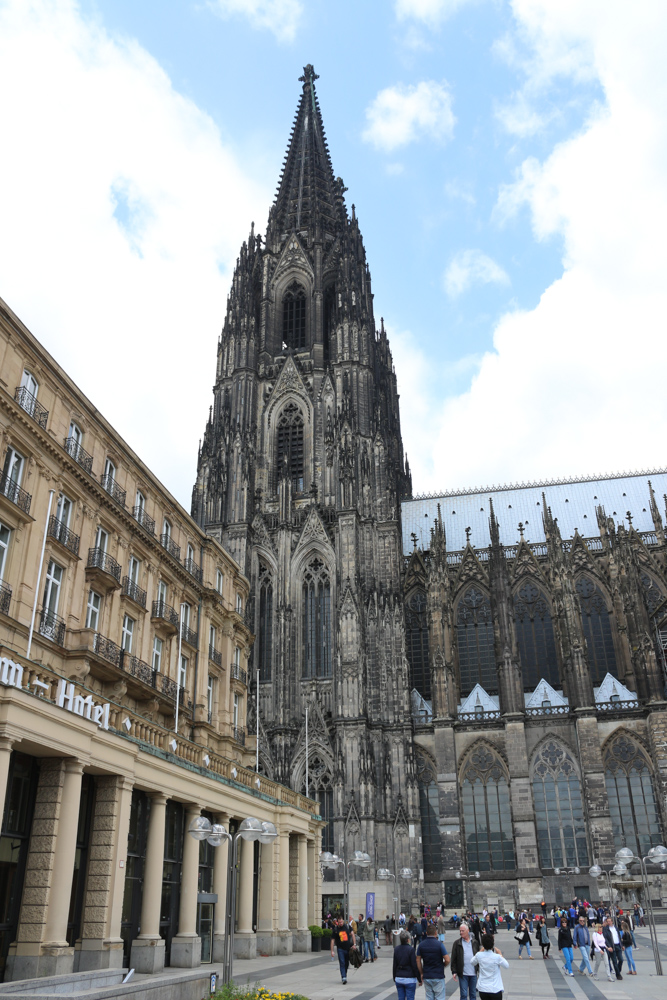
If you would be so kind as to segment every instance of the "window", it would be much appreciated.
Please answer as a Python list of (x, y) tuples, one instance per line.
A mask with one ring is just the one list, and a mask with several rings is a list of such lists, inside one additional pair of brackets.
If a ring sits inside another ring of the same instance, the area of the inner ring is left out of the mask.
[(458, 604), (456, 621), (461, 687), (461, 696), (466, 697), (478, 682), (489, 693), (497, 690), (497, 674), (495, 664), (494, 639), (492, 617), (489, 598), (473, 584), (465, 593)]
[[(308, 796), (319, 803), (319, 811), (324, 823), (321, 833), (322, 839), (322, 850), (334, 851), (334, 818), (333, 795), (332, 764), (317, 752), (311, 752), (308, 768)], [(305, 766), (301, 788), (301, 793), (306, 794)]]
[(126, 614), (124, 616), (122, 630), (121, 648), (128, 653), (132, 653), (132, 647), (135, 621)]
[(36, 397), (38, 392), (39, 386), (38, 382), (32, 374), (24, 369), (21, 381), (21, 387), (27, 390), (32, 396)]
[(172, 526), (170, 522), (165, 518), (163, 522), (163, 534), (166, 540), (170, 540), (172, 531)]
[(260, 563), (259, 586), (260, 590), (259, 613), (259, 620), (257, 628), (257, 666), (260, 672), (260, 680), (270, 680), (272, 673), (272, 640), (273, 618), (273, 592), (271, 576), (267, 567)]
[(536, 687), (540, 679), (545, 678), (553, 687), (560, 687), (560, 681), (552, 619), (548, 603), (544, 595), (533, 582), (527, 582), (520, 589), (514, 603), (514, 619), (523, 677), (524, 687), (531, 690)]
[(331, 675), (331, 597), (329, 577), (323, 562), (318, 558), (314, 558), (307, 568), (302, 589), (303, 643), (304, 658), (303, 665), (303, 677), (327, 677)]
[(0, 523), (0, 582), (4, 579), (6, 560), (11, 532), (9, 528)]
[(44, 611), (54, 615), (57, 614), (58, 608), (60, 591), (63, 577), (63, 568), (59, 566), (52, 560), (50, 560), (47, 571), (45, 585), (43, 604)]
[(418, 591), (410, 596), (406, 604), (405, 612), (406, 634), (406, 651), (410, 667), (410, 686), (414, 688), (427, 700), (431, 698), (431, 683), (429, 661), (428, 627), (426, 612), (426, 594), (422, 591)]
[(72, 505), (72, 501), (61, 492), (57, 502), (55, 515), (57, 520), (65, 527), (69, 527)]
[(236, 596), (236, 611), (239, 615), (243, 613), (243, 600), (241, 594), (237, 593)]
[(325, 291), (324, 295), (323, 314), (323, 358), (324, 362), (329, 361), (331, 339), (335, 326), (335, 320), (336, 298), (335, 285), (330, 285)]
[(136, 512), (141, 513), (145, 511), (145, 497), (141, 491), (137, 489), (135, 500), (135, 504)]
[(241, 650), (237, 645), (234, 649), (234, 666), (237, 670), (240, 669), (241, 661)]
[(166, 583), (161, 579), (158, 584), (158, 601), (166, 605), (167, 599), (167, 587)]
[(297, 282), (293, 282), (286, 291), (283, 300), (283, 342), (285, 346), (297, 350), (306, 347), (306, 299), (304, 290)]
[(99, 617), (101, 605), (101, 596), (91, 589), (88, 596), (86, 616), (86, 623), (85, 627), (97, 631), (99, 626)]
[(163, 640), (155, 636), (153, 641), (152, 658), (152, 667), (154, 670), (159, 672), (161, 668), (163, 649)]
[(4, 495), (9, 497), (13, 501), (16, 495), (16, 488), (20, 486), (24, 464), (24, 457), (11, 446), (7, 449), (3, 471), (3, 481), (2, 486)]
[(209, 724), (212, 720), (213, 712), (213, 700), (215, 678), (211, 674), (208, 677), (207, 690), (207, 706), (208, 718)]
[(82, 440), (83, 435), (81, 430), (77, 424), (73, 421), (69, 425), (68, 439), (76, 446), (81, 446)]
[(138, 584), (140, 565), (140, 561), (136, 557), (132, 556), (129, 561), (128, 574), (129, 580), (134, 584)]
[(649, 617), (653, 617), (657, 607), (663, 602), (663, 595), (653, 579), (647, 573), (642, 572), (640, 576), (641, 583), (644, 590), (644, 597)]
[(302, 493), (304, 488), (304, 430), (302, 413), (296, 404), (290, 402), (283, 411), (278, 421), (277, 438), (276, 469), (278, 481), (281, 477), (291, 480), (293, 493)]
[(186, 688), (187, 674), (188, 660), (186, 656), (181, 656), (181, 659), (179, 671), (179, 686), (184, 689)]
[(610, 743), (604, 757), (606, 786), (608, 795), (614, 840), (616, 850), (626, 846), (641, 857), (645, 857), (651, 847), (663, 843), (651, 772), (647, 758), (637, 743), (625, 734), (619, 734)]
[(442, 853), (439, 823), (439, 797), (435, 765), (432, 760), (420, 752), (417, 756), (417, 770), (421, 827), (423, 864), (424, 872), (439, 878), (442, 870)]
[(234, 728), (239, 728), (239, 724), (241, 708), (241, 700), (239, 694), (235, 693), (233, 697), (233, 724)]
[(484, 746), (472, 753), (466, 765), (462, 787), (462, 799), (465, 839), (468, 869), (483, 871), (513, 870), (515, 866), (509, 791), (506, 775), (498, 757), (488, 747)]
[(115, 465), (111, 459), (107, 457), (105, 464), (104, 476), (108, 485), (112, 485), (115, 481), (116, 469)]
[(217, 631), (215, 626), (210, 625), (209, 630), (209, 649), (215, 651), (216, 649)]
[(223, 591), (224, 577), (222, 572), (218, 568), (216, 575), (216, 589), (219, 594), (222, 595)]
[(590, 579), (583, 577), (576, 582), (576, 590), (578, 594), (593, 686), (599, 685), (609, 671), (614, 676), (618, 676), (611, 621), (611, 616), (601, 591)]
[(192, 545), (188, 543), (187, 548), (187, 559), (190, 563), (194, 561), (194, 550)]
[(99, 525), (97, 529), (96, 536), (95, 547), (106, 554), (108, 542), (108, 533)]
[(536, 757), (533, 769), (533, 788), (539, 856), (541, 868), (549, 868), (572, 866), (585, 866), (589, 865), (580, 781), (570, 754), (557, 742), (549, 740), (541, 749)]
[(181, 616), (180, 614), (181, 623), (188, 629), (190, 625), (191, 607), (188, 603), (182, 603), (180, 608)]
[(39, 386), (37, 381), (33, 375), (24, 369), (21, 381), (21, 387), (24, 391), (19, 395), (19, 404), (30, 416), (34, 416), (36, 398)]

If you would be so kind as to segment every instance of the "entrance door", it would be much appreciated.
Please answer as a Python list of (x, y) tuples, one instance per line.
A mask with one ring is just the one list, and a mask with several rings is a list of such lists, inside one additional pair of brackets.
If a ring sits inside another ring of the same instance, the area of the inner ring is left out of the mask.
[(121, 936), (123, 940), (124, 964), (129, 967), (131, 943), (140, 933), (140, 922), (143, 878), (146, 849), (150, 801), (145, 792), (135, 789), (132, 794), (123, 905), (121, 923)]
[(214, 911), (214, 904), (209, 902), (198, 902), (197, 925), (197, 933), (201, 940), (201, 964), (210, 964), (212, 960), (213, 931)]
[(164, 862), (160, 918), (160, 935), (165, 941), (165, 965), (170, 965), (170, 950), (173, 936), (178, 933), (178, 919), (179, 915), (181, 871), (184, 829), (184, 817), (182, 804), (169, 799), (166, 808)]
[(9, 946), (16, 938), (23, 889), (23, 885), (36, 790), (37, 776), (37, 763), (35, 759), (13, 751), (11, 757), (6, 795), (4, 816), (0, 838), (0, 980), (4, 978), (4, 973)]

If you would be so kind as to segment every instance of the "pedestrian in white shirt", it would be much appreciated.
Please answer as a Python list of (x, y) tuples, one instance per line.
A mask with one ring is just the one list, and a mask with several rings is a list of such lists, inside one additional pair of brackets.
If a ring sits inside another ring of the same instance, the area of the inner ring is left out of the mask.
[(509, 968), (509, 963), (503, 957), (499, 949), (494, 946), (494, 937), (485, 933), (482, 937), (482, 949), (472, 957), (472, 965), (477, 967), (478, 971), (477, 978), (477, 989), (480, 1000), (502, 1000), (502, 995), (504, 988), (500, 972), (501, 967)]
[(598, 923), (595, 927), (594, 933), (592, 935), (592, 943), (594, 951), (594, 973), (593, 978), (598, 979), (598, 972), (600, 963), (603, 962), (607, 972), (608, 981), (615, 982), (615, 977), (611, 972), (611, 965), (608, 957), (606, 944), (602, 930), (602, 925)]

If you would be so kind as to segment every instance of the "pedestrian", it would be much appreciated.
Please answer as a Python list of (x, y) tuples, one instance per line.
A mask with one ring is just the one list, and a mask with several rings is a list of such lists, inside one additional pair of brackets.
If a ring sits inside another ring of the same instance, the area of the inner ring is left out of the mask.
[(513, 915), (511, 911), (505, 914), (505, 919), (507, 926), (507, 930), (508, 932), (512, 929), (511, 928), (512, 917)]
[(423, 935), (422, 925), (420, 920), (415, 920), (411, 917), (412, 925), (408, 924), (408, 929), (411, 933), (414, 947), (416, 948), (421, 940)]
[(362, 962), (366, 960), (364, 957), (365, 953), (365, 928), (364, 930), (365, 920), (363, 914), (359, 914), (359, 918), (356, 923), (355, 934), (356, 941)]
[(538, 924), (536, 938), (541, 948), (543, 956), (545, 960), (549, 957), (550, 943), (547, 926), (545, 917)]
[(364, 926), (365, 957), (365, 961), (369, 962), (373, 962), (376, 960), (375, 949), (376, 929), (374, 920), (369, 916), (366, 920)]
[(350, 949), (355, 943), (355, 937), (354, 933), (349, 925), (340, 918), (335, 926), (331, 941), (331, 956), (334, 957), (334, 947), (336, 947), (340, 970), (342, 983), (346, 984), (350, 958)]
[(625, 914), (624, 919), (628, 924), (629, 932), (632, 938), (632, 947), (635, 948), (637, 947), (637, 943), (635, 938), (634, 929), (634, 914), (631, 914), (629, 911)]
[(472, 964), (478, 968), (477, 984), (480, 1000), (501, 1000), (504, 989), (499, 967), (509, 968), (509, 963), (503, 957), (499, 949), (494, 946), (493, 936), (485, 935), (482, 940), (482, 949), (472, 958)]
[(603, 934), (602, 923), (596, 923), (592, 937), (594, 968), (594, 973), (593, 978), (598, 979), (598, 971), (600, 963), (604, 961), (606, 968), (608, 981), (615, 982), (615, 978), (612, 972), (612, 968), (610, 960), (608, 956), (607, 946)]
[(453, 977), (459, 981), (460, 991), (460, 1000), (476, 1000), (477, 973), (471, 959), (479, 952), (479, 946), (475, 938), (471, 936), (467, 923), (462, 922), (459, 930), (460, 936), (452, 946), (450, 966)]
[(566, 974), (570, 976), (574, 975), (572, 970), (573, 952), (573, 944), (572, 933), (568, 924), (565, 920), (562, 920), (558, 935), (558, 948), (562, 955), (565, 967)]
[(479, 946), (481, 946), (481, 924), (478, 915), (474, 914), (472, 918), (471, 927), (472, 932)]
[(582, 914), (579, 918), (574, 930), (573, 939), (574, 946), (579, 948), (580, 954), (582, 960), (579, 969), (580, 974), (585, 975), (587, 971), (592, 978), (593, 972), (590, 962), (590, 957), (591, 939), (585, 918)]
[(396, 985), (398, 1000), (414, 1000), (417, 985), (422, 985), (421, 975), (417, 965), (415, 950), (410, 943), (410, 935), (404, 928), (400, 933), (400, 944), (394, 949), (393, 958), (393, 978)]
[(633, 956), (633, 940), (629, 925), (626, 919), (621, 922), (621, 943), (625, 953), (625, 957), (628, 968), (628, 975), (637, 975), (636, 967)]
[(387, 913), (383, 926), (384, 931), (385, 935), (385, 945), (391, 945), (392, 919)]
[(623, 958), (621, 939), (611, 917), (607, 917), (603, 926), (603, 934), (610, 959), (614, 969), (615, 974), (617, 981), (623, 978), (621, 973)]
[(437, 923), (438, 939), (444, 943), (445, 939), (445, 933), (446, 925), (443, 913), (439, 911), (437, 919)]
[(425, 988), (425, 1000), (445, 1000), (446, 996), (445, 987), (445, 969), (450, 960), (444, 943), (440, 942), (437, 937), (437, 927), (430, 923), (416, 950), (417, 966)]
[(519, 928), (514, 938), (518, 941), (519, 947), (519, 959), (522, 959), (522, 949), (525, 947), (529, 957), (532, 961), (531, 948), (532, 940), (528, 928), (526, 920), (522, 920)]

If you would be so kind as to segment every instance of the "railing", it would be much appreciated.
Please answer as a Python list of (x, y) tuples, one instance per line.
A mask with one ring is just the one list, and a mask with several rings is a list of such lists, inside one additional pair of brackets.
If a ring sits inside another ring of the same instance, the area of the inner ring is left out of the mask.
[(239, 664), (235, 663), (232, 663), (231, 668), (231, 678), (238, 680), (245, 685), (247, 682), (247, 674), (245, 669), (241, 668)]
[(86, 452), (74, 437), (69, 436), (64, 443), (64, 447), (66, 451), (87, 473), (92, 475), (93, 456)]
[(185, 570), (196, 580), (201, 584), (203, 579), (203, 573), (201, 567), (191, 558), (189, 558), (185, 561), (184, 566)]
[(97, 632), (94, 636), (93, 651), (98, 655), (111, 663), (115, 666), (120, 667), (122, 650), (116, 643)]
[(0, 493), (27, 514), (29, 514), (32, 497), (5, 473), (3, 471), (0, 475)]
[(0, 582), (0, 612), (4, 614), (8, 615), (10, 606), (12, 591), (10, 586), (4, 582)]
[(635, 699), (612, 702), (596, 703), (596, 709), (601, 712), (621, 712), (631, 710), (639, 709), (639, 701)]
[(173, 558), (180, 562), (180, 547), (173, 540), (169, 533), (164, 533), (160, 535), (160, 544)]
[(458, 713), (458, 720), (462, 722), (475, 722), (482, 723), (499, 721), (501, 717), (500, 710), (496, 711), (470, 712)]
[(66, 629), (66, 623), (62, 618), (50, 610), (42, 608), (40, 612), (40, 618), (38, 628), (39, 634), (49, 639), (58, 645), (64, 646), (64, 642)]
[(235, 741), (244, 746), (246, 741), (246, 734), (244, 729), (240, 727), (233, 727), (233, 737)]
[(646, 546), (658, 546), (658, 539), (655, 531), (645, 531), (643, 532), (639, 532), (640, 537)]
[(219, 667), (222, 667), (222, 656), (221, 652), (217, 651), (212, 645), (209, 645), (209, 659)]
[(135, 506), (132, 510), (132, 515), (139, 525), (142, 526), (149, 535), (154, 536), (155, 532), (155, 521), (148, 516), (144, 507), (140, 506)]
[(44, 408), (37, 400), (37, 399), (26, 387), (18, 386), (15, 391), (15, 399), (21, 408), (26, 412), (45, 430), (49, 411)]
[(70, 530), (68, 526), (54, 515), (51, 515), (49, 520), (48, 529), (48, 535), (57, 541), (73, 554), (78, 556), (79, 552), (80, 537)]
[(122, 490), (117, 483), (113, 474), (102, 475), (100, 482), (102, 487), (121, 507), (125, 508), (126, 504), (126, 491)]
[(146, 684), (155, 687), (156, 671), (148, 664), (137, 657), (121, 649), (120, 660), (120, 668), (132, 676)]
[(124, 576), (122, 583), (122, 594), (128, 597), (141, 607), (146, 609), (146, 591), (142, 590), (136, 583), (127, 576)]
[(564, 706), (545, 706), (526, 708), (526, 717), (562, 716), (566, 716), (570, 714), (570, 707), (566, 705)]
[(152, 601), (152, 610), (151, 617), (164, 620), (173, 626), (178, 630), (179, 624), (179, 617), (176, 611), (162, 600)]
[(121, 577), (121, 568), (117, 561), (112, 557), (101, 547), (98, 547), (89, 549), (87, 565), (88, 568), (95, 568), (104, 572), (113, 577), (120, 583)]
[(185, 623), (181, 623), (181, 639), (196, 649), (198, 642), (198, 633), (189, 628)]

